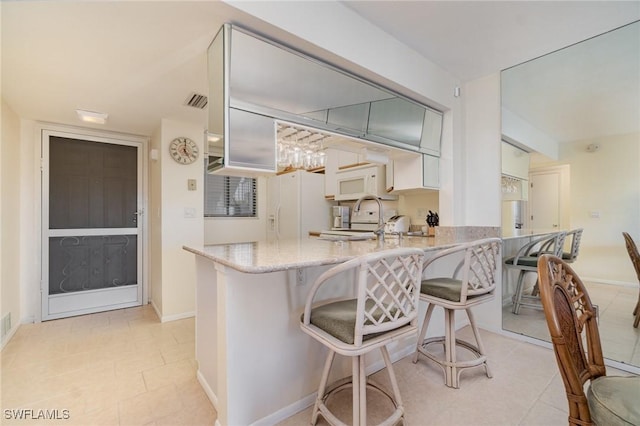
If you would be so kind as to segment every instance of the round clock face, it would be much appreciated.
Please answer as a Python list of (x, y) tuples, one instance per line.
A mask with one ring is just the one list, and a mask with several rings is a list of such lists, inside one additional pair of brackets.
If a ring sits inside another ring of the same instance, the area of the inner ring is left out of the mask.
[(175, 161), (181, 164), (190, 164), (194, 162), (198, 157), (199, 153), (198, 147), (194, 141), (188, 138), (184, 137), (178, 137), (173, 140), (170, 144), (169, 149), (171, 156)]

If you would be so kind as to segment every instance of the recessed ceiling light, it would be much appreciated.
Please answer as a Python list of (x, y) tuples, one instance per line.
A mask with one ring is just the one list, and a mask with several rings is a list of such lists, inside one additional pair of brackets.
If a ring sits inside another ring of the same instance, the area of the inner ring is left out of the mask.
[(207, 141), (210, 142), (217, 142), (221, 140), (221, 137), (218, 135), (211, 133), (207, 132)]
[(100, 124), (105, 124), (108, 117), (108, 113), (103, 113), (91, 111), (77, 109), (76, 111), (78, 115), (81, 120), (86, 122)]

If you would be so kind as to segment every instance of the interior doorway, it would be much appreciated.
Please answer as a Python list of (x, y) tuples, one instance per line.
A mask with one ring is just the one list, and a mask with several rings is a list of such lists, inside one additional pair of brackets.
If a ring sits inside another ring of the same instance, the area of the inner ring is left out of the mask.
[(141, 305), (143, 300), (142, 275), (143, 244), (142, 225), (142, 142), (45, 130), (42, 134), (42, 275), (42, 320), (46, 320)]
[(529, 223), (531, 229), (540, 230), (545, 232), (554, 230), (569, 229), (570, 225), (570, 184), (569, 180), (570, 174), (570, 165), (563, 165), (551, 167), (531, 170), (529, 176)]

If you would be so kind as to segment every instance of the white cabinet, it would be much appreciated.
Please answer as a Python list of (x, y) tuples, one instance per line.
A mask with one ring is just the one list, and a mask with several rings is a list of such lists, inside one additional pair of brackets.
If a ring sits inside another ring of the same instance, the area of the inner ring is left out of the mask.
[(420, 146), (423, 151), (433, 155), (439, 158), (441, 151), (441, 144), (442, 124), (443, 118), (441, 113), (438, 113), (428, 109), (425, 109), (425, 113), (422, 132), (422, 137)]
[(526, 152), (510, 144), (503, 141), (502, 144), (502, 174), (524, 180), (528, 180), (529, 168), (529, 153)]
[(393, 192), (417, 189), (439, 189), (439, 158), (424, 154), (415, 154), (395, 159), (393, 163)]

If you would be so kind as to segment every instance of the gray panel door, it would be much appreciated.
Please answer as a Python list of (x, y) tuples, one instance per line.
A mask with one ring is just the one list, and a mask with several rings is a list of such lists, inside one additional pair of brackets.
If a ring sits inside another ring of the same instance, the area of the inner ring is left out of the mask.
[(141, 238), (138, 218), (140, 211), (140, 146), (135, 143), (96, 138), (87, 138), (45, 131), (43, 135), (44, 159), (43, 180), (43, 267), (43, 320), (140, 305), (142, 303), (141, 290)]

